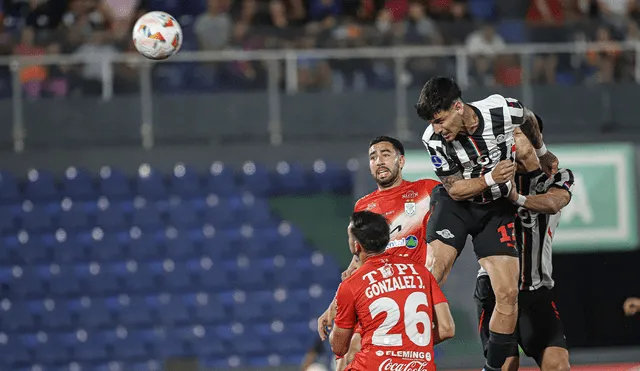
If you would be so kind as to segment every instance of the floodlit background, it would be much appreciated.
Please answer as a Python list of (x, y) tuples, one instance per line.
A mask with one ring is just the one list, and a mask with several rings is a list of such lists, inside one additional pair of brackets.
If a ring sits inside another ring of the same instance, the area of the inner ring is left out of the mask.
[[(299, 370), (304, 358), (330, 367), (331, 354), (316, 341), (315, 320), (330, 302), (349, 257), (344, 229), (356, 199), (375, 188), (368, 172), (366, 155), (369, 139), (384, 134), (400, 137), (408, 147), (406, 178), (433, 177), (420, 137), (426, 123), (419, 121), (412, 108), (423, 83), (431, 76), (448, 75), (458, 80), (468, 101), (496, 93), (519, 99), (544, 119), (545, 142), (576, 175), (576, 189), (556, 237), (554, 264), (559, 307), (576, 370), (628, 371), (640, 363), (640, 317), (623, 317), (622, 302), (629, 296), (640, 296), (638, 221), (637, 146), (639, 142), (640, 4), (633, 0), (133, 0), (3, 0), (0, 36), (0, 371), (97, 371), (261, 369)], [(440, 370), (478, 369), (483, 365), (472, 296), (477, 264), (467, 248), (445, 286), (457, 326), (457, 337), (435, 348)], [(183, 50), (166, 62), (152, 63), (138, 56), (131, 42), (131, 28), (137, 17), (153, 9), (174, 15), (184, 30)]]

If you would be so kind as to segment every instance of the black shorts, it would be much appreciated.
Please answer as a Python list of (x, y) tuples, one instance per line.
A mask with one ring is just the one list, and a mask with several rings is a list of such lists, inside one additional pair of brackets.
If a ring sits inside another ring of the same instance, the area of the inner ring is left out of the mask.
[[(518, 343), (526, 355), (534, 359), (540, 366), (544, 349), (548, 347), (558, 347), (567, 349), (567, 345), (563, 326), (555, 304), (553, 290), (544, 287), (533, 291), (523, 291), (519, 292), (518, 315), (518, 320), (515, 333)], [(478, 329), (486, 356), (487, 346), (489, 338), (489, 323), (495, 304), (495, 298), (489, 276), (480, 276), (477, 280), (474, 295), (477, 307), (479, 322)], [(515, 345), (508, 356), (519, 356), (518, 350)]]
[(485, 204), (478, 204), (467, 201), (456, 201), (451, 198), (443, 186), (439, 185), (432, 191), (430, 205), (431, 213), (427, 227), (427, 243), (437, 240), (453, 247), (458, 251), (458, 255), (462, 252), (468, 235), (473, 237), (474, 251), (478, 259), (490, 256), (503, 255), (518, 257), (518, 251), (515, 244), (514, 227), (516, 208), (508, 199), (501, 199)]

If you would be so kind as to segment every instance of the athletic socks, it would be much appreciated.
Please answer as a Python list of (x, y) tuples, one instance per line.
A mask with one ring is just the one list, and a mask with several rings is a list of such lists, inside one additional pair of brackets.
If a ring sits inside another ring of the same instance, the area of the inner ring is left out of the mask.
[(501, 334), (490, 331), (490, 335), (487, 350), (487, 360), (485, 366), (486, 371), (500, 371), (515, 342), (515, 338), (513, 334)]

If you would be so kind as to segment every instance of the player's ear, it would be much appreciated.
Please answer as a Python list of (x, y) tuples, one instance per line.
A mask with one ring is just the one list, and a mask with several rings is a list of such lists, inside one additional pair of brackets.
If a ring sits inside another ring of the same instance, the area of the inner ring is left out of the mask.
[(406, 160), (405, 161), (405, 157), (404, 155), (400, 155), (399, 157), (398, 164), (400, 169), (402, 170), (405, 164)]
[(454, 103), (454, 109), (458, 114), (462, 115), (464, 112), (464, 105), (462, 101), (460, 100), (456, 100)]

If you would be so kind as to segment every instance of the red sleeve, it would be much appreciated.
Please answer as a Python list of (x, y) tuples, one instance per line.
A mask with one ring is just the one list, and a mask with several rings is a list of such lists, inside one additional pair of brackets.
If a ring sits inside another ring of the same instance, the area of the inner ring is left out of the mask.
[(344, 282), (340, 284), (336, 295), (337, 313), (334, 322), (335, 326), (345, 329), (353, 329), (357, 323), (357, 319), (355, 303), (355, 299), (351, 292), (350, 288)]
[(447, 299), (437, 283), (434, 276), (433, 275), (429, 273), (430, 286), (432, 302), (433, 306), (434, 306), (441, 303), (446, 303)]
[(432, 194), (434, 188), (441, 184), (439, 181), (431, 179), (425, 179), (424, 182), (424, 187), (428, 194), (431, 195), (431, 192)]

